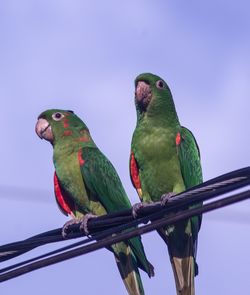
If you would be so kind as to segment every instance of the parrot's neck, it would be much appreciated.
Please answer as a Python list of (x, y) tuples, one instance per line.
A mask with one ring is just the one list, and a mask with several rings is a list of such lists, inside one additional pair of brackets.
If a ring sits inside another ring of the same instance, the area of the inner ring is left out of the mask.
[(152, 104), (150, 104), (146, 112), (141, 112), (137, 107), (137, 124), (140, 125), (146, 123), (146, 124), (150, 124), (152, 126), (159, 126), (169, 128), (178, 128), (180, 127), (180, 123), (177, 115), (174, 103), (172, 97), (171, 99), (163, 100), (158, 100), (152, 101)]
[(76, 152), (77, 153), (81, 147), (82, 148), (89, 147), (96, 148), (96, 146), (89, 133), (88, 130), (83, 130), (80, 134), (79, 131), (76, 135), (72, 130), (72, 133), (69, 132), (59, 138), (55, 141), (53, 145), (54, 149), (54, 157), (61, 156), (66, 156)]

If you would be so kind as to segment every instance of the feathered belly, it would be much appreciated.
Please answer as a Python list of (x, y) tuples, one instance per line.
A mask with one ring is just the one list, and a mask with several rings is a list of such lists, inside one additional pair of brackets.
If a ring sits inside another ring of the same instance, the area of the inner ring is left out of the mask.
[(59, 157), (54, 158), (55, 162), (56, 173), (61, 184), (63, 188), (68, 194), (71, 200), (77, 208), (81, 205), (82, 208), (88, 208), (89, 204), (89, 200), (80, 170), (80, 166), (78, 160), (77, 154), (72, 154), (70, 155), (65, 155), (62, 162)]
[(135, 134), (136, 140), (133, 144), (137, 156), (137, 160), (140, 168), (140, 177), (142, 185), (142, 191), (147, 193), (153, 201), (159, 200), (162, 195), (169, 192), (175, 192), (177, 193), (184, 190), (185, 188), (182, 177), (179, 160), (178, 158), (175, 140), (175, 132), (163, 128), (159, 128), (151, 132), (150, 130), (138, 133)]
[(185, 189), (181, 173), (180, 171), (179, 162), (172, 158), (166, 161), (163, 159), (157, 162), (153, 161), (148, 162), (145, 166), (141, 174), (142, 180), (142, 191), (147, 191), (153, 201), (158, 201), (162, 195), (169, 192), (173, 192), (177, 193), (183, 191)]

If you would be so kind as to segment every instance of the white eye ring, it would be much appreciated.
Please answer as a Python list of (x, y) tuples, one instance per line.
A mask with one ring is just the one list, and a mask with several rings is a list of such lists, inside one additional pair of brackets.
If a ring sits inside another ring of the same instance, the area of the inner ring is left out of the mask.
[(64, 115), (62, 113), (58, 112), (57, 112), (53, 114), (52, 115), (53, 120), (58, 121), (60, 121), (63, 117), (64, 119)]
[(156, 83), (156, 87), (159, 89), (161, 89), (165, 88), (165, 85), (163, 81), (162, 80), (158, 80)]

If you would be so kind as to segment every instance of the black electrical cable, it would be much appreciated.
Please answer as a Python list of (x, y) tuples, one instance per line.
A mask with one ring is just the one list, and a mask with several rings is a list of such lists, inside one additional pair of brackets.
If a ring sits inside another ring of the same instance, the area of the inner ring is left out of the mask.
[[(169, 200), (167, 208), (163, 209), (159, 203), (156, 203), (151, 206), (143, 208), (140, 213), (143, 217), (135, 221), (131, 213), (131, 209), (116, 212), (98, 217), (89, 221), (88, 227), (91, 234), (105, 231), (112, 226), (111, 230), (106, 232), (109, 234), (115, 233), (119, 230), (123, 230), (129, 227), (136, 226), (141, 223), (145, 223), (156, 218), (158, 218), (176, 209), (181, 209), (196, 202), (200, 202), (217, 196), (247, 185), (250, 184), (250, 166), (215, 178), (182, 193)], [(0, 261), (4, 261), (22, 254), (44, 244), (51, 243), (64, 240), (61, 234), (61, 228), (40, 234), (25, 240), (1, 246), (0, 247)], [(68, 229), (74, 232), (69, 234), (68, 238), (75, 238), (80, 237), (84, 234), (79, 233), (79, 225), (73, 225)], [(114, 228), (115, 224), (119, 227)]]
[[(110, 228), (99, 233), (92, 235), (92, 237), (80, 241), (66, 246), (47, 253), (18, 263), (7, 267), (2, 269), (0, 269), (0, 273), (2, 273), (16, 268), (31, 262), (54, 255), (73, 248), (89, 243), (95, 240), (99, 240), (127, 229), (139, 225), (137, 224), (145, 223), (145, 217), (134, 220), (129, 223)], [(154, 206), (154, 213), (147, 216), (149, 220), (153, 220), (161, 217), (174, 210), (172, 205), (170, 209), (169, 206), (172, 203), (176, 204), (175, 207), (180, 210), (179, 204), (181, 199), (177, 199), (176, 197), (170, 200), (170, 204), (168, 204), (167, 208), (160, 207), (159, 209), (160, 211), (155, 212), (155, 205), (150, 208), (145, 208), (151, 210)], [(207, 187), (202, 187), (203, 194), (199, 195), (199, 201), (203, 201), (215, 195), (215, 193), (219, 195), (218, 189), (215, 191), (213, 191), (211, 196), (211, 190), (208, 195), (206, 191), (203, 189)], [(195, 189), (189, 192), (195, 195), (197, 193), (201, 191), (196, 189)], [(217, 183), (216, 184), (217, 189), (220, 183), (220, 191), (222, 188), (221, 182)], [(186, 191), (180, 195), (182, 199), (185, 197)], [(235, 177), (234, 181), (230, 180), (230, 184), (235, 184)], [(197, 203), (197, 196), (195, 196), (195, 200)], [(96, 227), (94, 223), (93, 228)], [(191, 199), (191, 205), (193, 201)], [(54, 231), (50, 231), (51, 234)], [(37, 235), (38, 237), (42, 235)], [(146, 213), (144, 212), (143, 216)], [(60, 231), (61, 233), (61, 228)]]
[(213, 210), (218, 209), (237, 202), (245, 200), (250, 198), (250, 190), (228, 197), (221, 199), (199, 207), (184, 210), (173, 215), (169, 217), (164, 217), (159, 220), (155, 220), (151, 223), (147, 225), (137, 228), (123, 232), (114, 236), (108, 237), (86, 246), (77, 248), (54, 256), (31, 263), (11, 271), (5, 273), (0, 276), (0, 282), (2, 282), (24, 274), (43, 267), (76, 257), (80, 255), (86, 254), (122, 241), (130, 239), (138, 235), (141, 235), (165, 226), (173, 224), (179, 221), (193, 216), (202, 214)]

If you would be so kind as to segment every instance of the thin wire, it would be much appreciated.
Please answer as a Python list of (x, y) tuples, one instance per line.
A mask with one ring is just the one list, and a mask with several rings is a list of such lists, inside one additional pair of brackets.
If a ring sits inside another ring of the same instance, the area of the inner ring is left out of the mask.
[[(89, 230), (93, 233), (97, 232), (96, 238), (102, 239), (104, 235), (111, 235), (118, 232), (137, 225), (141, 223), (146, 223), (150, 220), (160, 218), (165, 214), (173, 212), (173, 210), (178, 210), (188, 205), (206, 200), (228, 192), (246, 185), (250, 184), (250, 166), (215, 178), (182, 193), (169, 200), (167, 207), (163, 209), (159, 202), (145, 208), (140, 211), (143, 217), (134, 220), (131, 214), (131, 209), (120, 211), (95, 218), (90, 220), (88, 224)], [(61, 229), (57, 229), (33, 237), (26, 240), (5, 245), (0, 247), (0, 261), (4, 261), (22, 254), (44, 244), (65, 240), (61, 237)], [(70, 230), (73, 230), (73, 234), (69, 234), (69, 238), (75, 238), (84, 235), (79, 232), (79, 226), (70, 226)], [(98, 232), (102, 231), (102, 235), (98, 236)], [(106, 230), (112, 226), (113, 228)], [(118, 226), (114, 228), (115, 225), (119, 225)]]
[[(131, 210), (127, 210), (106, 215), (105, 215), (93, 220), (93, 225), (90, 220), (89, 228), (102, 230), (101, 234), (97, 232), (96, 234), (92, 235), (92, 238), (88, 239), (69, 245), (39, 256), (7, 267), (0, 270), (0, 274), (7, 271), (49, 256), (89, 243), (95, 240), (99, 240), (118, 232), (148, 221), (161, 218), (165, 214), (171, 212), (174, 208), (179, 209), (187, 204), (191, 204), (199, 198), (199, 201), (208, 199), (212, 197), (231, 190), (241, 186), (249, 184), (249, 167), (247, 167), (215, 178), (191, 189), (170, 200), (166, 209), (164, 209), (158, 204), (145, 209), (142, 215), (150, 214), (150, 215), (135, 220), (131, 217)], [(1, 249), (0, 256), (2, 256), (2, 261), (15, 257), (42, 245), (63, 240), (61, 233), (61, 229), (58, 229), (37, 235), (24, 241), (14, 243), (2, 246)], [(79, 228), (75, 227), (70, 235), (71, 238), (82, 236), (79, 232)], [(112, 228), (107, 230), (103, 230), (107, 226)], [(119, 226), (114, 227), (117, 223)], [(125, 216), (129, 214), (130, 216)]]
[[(0, 269), (0, 273), (2, 273), (15, 268), (35, 261), (44, 258), (54, 255), (79, 246), (84, 245), (93, 241), (102, 239), (113, 234), (116, 234), (121, 231), (145, 222), (145, 218), (141, 218), (136, 220), (135, 220), (127, 224), (114, 227), (110, 228), (112, 229), (105, 230), (88, 238), (66, 246), (39, 256), (18, 263), (7, 267), (2, 269)], [(169, 208), (166, 208), (162, 213), (158, 212), (150, 215), (149, 214), (148, 219), (153, 220), (160, 218), (164, 215), (169, 212)], [(221, 187), (221, 185), (216, 185), (217, 187)], [(230, 182), (226, 182), (229, 183), (233, 183), (231, 180)], [(194, 189), (195, 193), (198, 191)], [(172, 200), (176, 202), (175, 198)]]
[(159, 220), (156, 220), (147, 225), (135, 229), (120, 233), (115, 236), (108, 237), (86, 246), (77, 248), (54, 256), (31, 263), (11, 271), (5, 273), (0, 276), (0, 282), (2, 282), (19, 276), (37, 269), (50, 265), (73, 258), (81, 255), (86, 254), (111, 245), (122, 241), (130, 239), (138, 235), (142, 235), (162, 227), (173, 224), (181, 220), (189, 218), (193, 216), (208, 212), (217, 209), (224, 207), (237, 202), (245, 200), (250, 198), (250, 189), (248, 191), (215, 201), (197, 208), (187, 209), (182, 211), (178, 213), (173, 216), (163, 218)]

